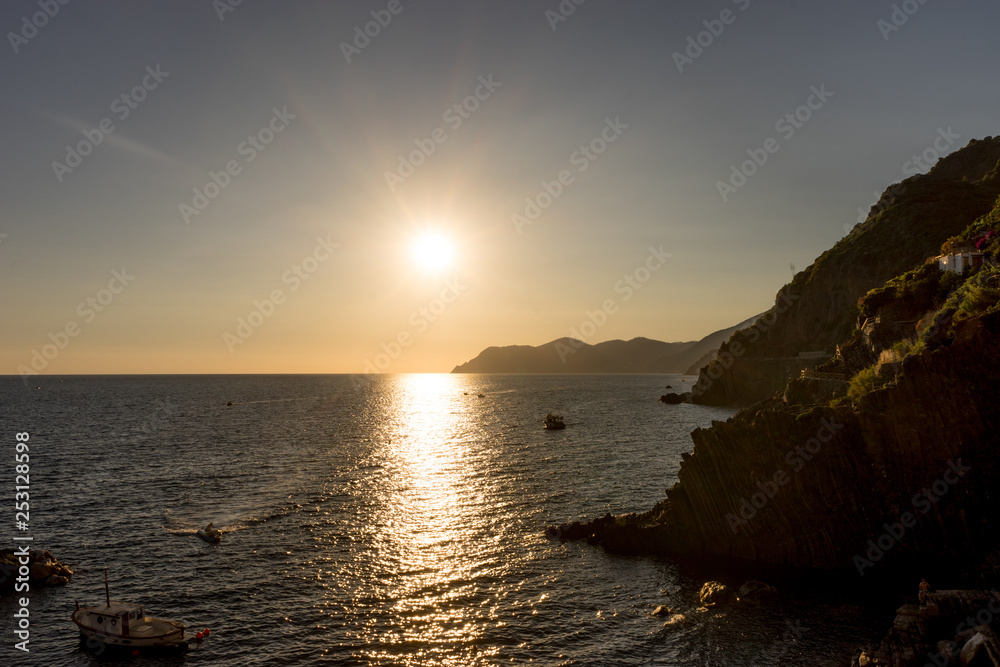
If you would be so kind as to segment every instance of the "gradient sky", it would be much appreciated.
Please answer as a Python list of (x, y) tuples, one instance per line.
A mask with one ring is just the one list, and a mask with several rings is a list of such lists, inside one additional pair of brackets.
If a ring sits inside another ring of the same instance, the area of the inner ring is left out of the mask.
[[(9, 0), (0, 7), (2, 50), (0, 274), (0, 374), (35, 364), (45, 373), (144, 373), (361, 372), (370, 361), (386, 372), (448, 371), (490, 345), (539, 344), (568, 334), (611, 299), (615, 309), (587, 342), (642, 336), (668, 341), (695, 340), (770, 307), (777, 289), (845, 234), (884, 187), (907, 176), (907, 162), (935, 144), (952, 152), (972, 139), (1000, 133), (1000, 91), (996, 84), (998, 2), (910, 0), (890, 33), (894, 2), (586, 1), (552, 28), (559, 0), (454, 1), (400, 0), (401, 9), (348, 63), (342, 47), (391, 2), (245, 1), (219, 16), (225, 0), (160, 2), (74, 0), (35, 30), (23, 27), (40, 10), (38, 1)], [(458, 247), (455, 264), (446, 274), (423, 272), (410, 255), (413, 239), (430, 228), (450, 236)], [(716, 184), (773, 136), (778, 151), (724, 202)], [(179, 209), (232, 161), (239, 173), (188, 223)], [(535, 221), (518, 229), (512, 218), (565, 170), (568, 184)], [(392, 191), (385, 175), (440, 127), (434, 152)], [(224, 337), (277, 289), (284, 300), (237, 344)], [(71, 172), (53, 167), (108, 118), (114, 127)], [(775, 124), (823, 87), (832, 94), (790, 135)], [(700, 32), (719, 26), (700, 54), (679, 71), (676, 58)], [(478, 91), (483, 98), (459, 125), (446, 111)], [(337, 247), (319, 252), (306, 281), (287, 273), (317, 251), (319, 238)], [(245, 141), (270, 126), (284, 128), (256, 155)], [(602, 136), (616, 138), (592, 161), (574, 152)], [(645, 273), (650, 247), (671, 255), (658, 270)], [(130, 109), (120, 98), (145, 80), (148, 87)], [(620, 283), (627, 274), (649, 279), (636, 291)], [(479, 78), (499, 83), (490, 93)]]

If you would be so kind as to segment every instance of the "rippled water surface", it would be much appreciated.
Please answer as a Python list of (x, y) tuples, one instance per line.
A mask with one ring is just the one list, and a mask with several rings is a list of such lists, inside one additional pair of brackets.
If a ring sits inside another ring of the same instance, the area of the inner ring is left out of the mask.
[[(78, 572), (67, 587), (31, 591), (31, 654), (12, 651), (11, 598), (0, 599), (0, 664), (427, 665), (847, 665), (857, 643), (872, 637), (871, 619), (857, 609), (807, 604), (788, 595), (772, 603), (699, 613), (694, 598), (700, 584), (666, 560), (610, 556), (588, 545), (547, 540), (542, 533), (547, 524), (650, 508), (675, 481), (681, 453), (691, 449), (689, 431), (732, 416), (729, 410), (690, 405), (666, 406), (656, 400), (669, 382), (679, 391), (694, 379), (675, 376), (527, 376), (405, 375), (401, 376), (42, 377), (26, 388), (18, 378), (0, 378), (4, 451), (12, 453), (14, 432), (31, 432), (31, 536)], [(146, 603), (148, 613), (213, 630), (212, 637), (179, 656), (108, 656), (85, 651), (69, 618), (75, 600), (94, 605), (103, 599), (103, 567), (110, 570), (112, 598)], [(649, 614), (660, 603), (684, 612), (687, 621), (669, 626)], [(205, 544), (192, 533), (210, 520), (225, 533), (219, 545)], [(540, 427), (548, 411), (563, 413), (569, 428), (553, 432)], [(12, 463), (2, 476), (12, 499)]]

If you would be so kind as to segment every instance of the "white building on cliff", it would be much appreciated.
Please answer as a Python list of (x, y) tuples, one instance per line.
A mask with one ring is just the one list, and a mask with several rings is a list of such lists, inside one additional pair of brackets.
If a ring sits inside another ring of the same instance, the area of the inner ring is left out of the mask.
[(963, 272), (966, 268), (983, 266), (984, 258), (984, 253), (978, 251), (973, 248), (960, 248), (954, 252), (936, 257), (932, 259), (937, 261), (941, 270), (959, 273)]

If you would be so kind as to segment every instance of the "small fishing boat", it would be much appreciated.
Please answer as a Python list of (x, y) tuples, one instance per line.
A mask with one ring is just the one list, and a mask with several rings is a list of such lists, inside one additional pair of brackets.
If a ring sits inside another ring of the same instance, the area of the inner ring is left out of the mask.
[(554, 430), (565, 429), (566, 427), (562, 417), (553, 413), (549, 413), (544, 420), (544, 428)]
[(215, 528), (214, 523), (210, 523), (204, 528), (199, 529), (196, 533), (200, 538), (210, 543), (220, 543), (222, 534), (221, 531)]
[(134, 648), (159, 648), (186, 649), (188, 645), (184, 638), (185, 626), (178, 622), (146, 616), (143, 605), (110, 600), (107, 576), (107, 568), (105, 571), (106, 604), (102, 606), (81, 607), (77, 601), (71, 620), (78, 626), (82, 637), (95, 640), (110, 646)]

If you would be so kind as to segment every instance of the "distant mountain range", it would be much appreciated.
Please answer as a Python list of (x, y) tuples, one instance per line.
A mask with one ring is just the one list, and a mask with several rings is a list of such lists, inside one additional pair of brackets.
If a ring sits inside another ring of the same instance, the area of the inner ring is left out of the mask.
[(672, 373), (697, 374), (699, 369), (714, 359), (717, 350), (735, 331), (747, 327), (757, 319), (758, 315), (729, 328), (715, 332), (696, 342), (665, 342), (639, 337), (628, 341), (614, 340), (592, 345), (573, 338), (561, 338), (539, 346), (516, 345), (487, 348), (475, 358), (454, 368), (452, 373)]

